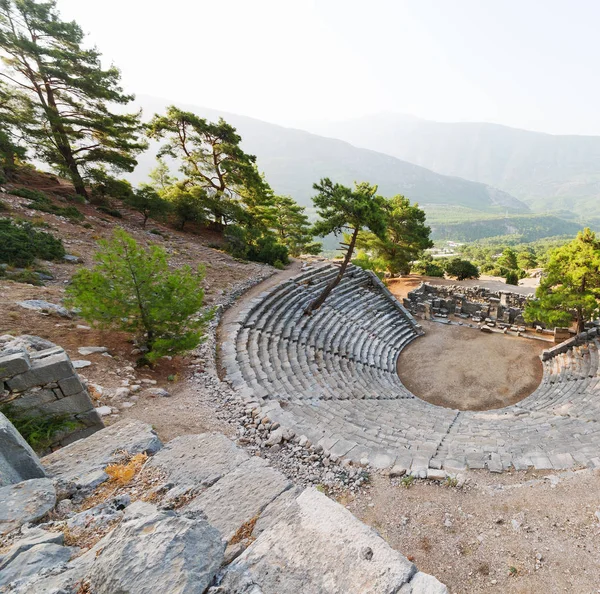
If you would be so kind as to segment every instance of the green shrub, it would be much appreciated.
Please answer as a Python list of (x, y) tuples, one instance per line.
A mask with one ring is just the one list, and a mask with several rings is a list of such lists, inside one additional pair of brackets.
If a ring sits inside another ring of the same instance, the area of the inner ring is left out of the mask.
[(506, 275), (505, 282), (509, 285), (513, 285), (518, 286), (519, 276), (518, 272), (515, 270), (509, 270)]
[(446, 263), (445, 269), (448, 274), (457, 278), (457, 280), (463, 280), (472, 278), (476, 279), (479, 278), (479, 272), (476, 266), (469, 261), (458, 258), (453, 258)]
[(120, 211), (109, 206), (101, 206), (96, 206), (96, 210), (103, 213), (113, 217), (116, 218), (123, 218), (123, 216), (121, 212)]
[(224, 234), (226, 241), (225, 250), (235, 257), (248, 260), (274, 265), (278, 261), (281, 265), (285, 265), (289, 263), (289, 257), (287, 247), (277, 241), (277, 239), (273, 234), (267, 233), (262, 233), (256, 230), (234, 225), (230, 225), (226, 230)]
[(9, 219), (0, 219), (0, 262), (19, 267), (26, 267), (31, 265), (36, 258), (47, 260), (59, 260), (64, 257), (65, 253), (62, 241), (45, 232), (36, 231), (31, 224), (26, 222), (15, 224)]
[(147, 249), (141, 246), (122, 229), (116, 229), (110, 241), (99, 241), (100, 249), (95, 255), (96, 264), (92, 269), (82, 268), (75, 274), (67, 291), (67, 306), (78, 308), (83, 318), (107, 329), (113, 328), (133, 333), (139, 344), (147, 349), (146, 358), (149, 363), (163, 356), (194, 349), (203, 337), (205, 325), (213, 316), (212, 310), (200, 314), (204, 298), (203, 288), (204, 268), (200, 267), (194, 272), (188, 265), (176, 270), (169, 270), (167, 254), (164, 248), (154, 245)]
[(29, 207), (40, 211), (65, 217), (75, 221), (82, 220), (85, 216), (74, 206), (61, 207), (53, 203), (51, 199), (42, 192), (26, 188), (19, 188), (11, 190), (11, 194), (28, 199), (30, 201), (28, 205)]
[[(0, 200), (0, 212), (6, 212), (10, 211), (10, 209), (8, 205), (4, 202)], [(2, 183), (1, 181), (0, 179), (0, 183)]]
[(26, 269), (15, 272), (6, 271), (6, 278), (13, 281), (26, 284), (30, 284), (36, 286), (43, 286), (44, 284), (37, 273), (32, 270)]

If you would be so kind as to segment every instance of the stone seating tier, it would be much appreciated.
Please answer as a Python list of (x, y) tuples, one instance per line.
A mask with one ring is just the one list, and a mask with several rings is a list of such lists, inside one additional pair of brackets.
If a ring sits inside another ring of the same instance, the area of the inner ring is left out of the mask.
[(594, 337), (543, 356), (543, 378), (537, 390), (518, 404), (492, 411), (459, 411), (432, 405), (414, 396), (401, 382), (396, 371), (398, 358), (403, 348), (422, 333), (421, 328), (373, 274), (352, 265), (321, 308), (309, 316), (303, 312), (338, 272), (333, 264), (310, 269), (250, 301), (248, 307), (242, 312), (223, 347), (223, 360), (230, 380), (251, 405), (261, 407), (261, 414), (335, 456), (380, 468), (396, 465), (419, 477), (443, 468), (448, 474), (467, 468), (487, 468), (492, 471), (533, 466), (540, 469), (600, 466), (600, 386), (598, 340)]

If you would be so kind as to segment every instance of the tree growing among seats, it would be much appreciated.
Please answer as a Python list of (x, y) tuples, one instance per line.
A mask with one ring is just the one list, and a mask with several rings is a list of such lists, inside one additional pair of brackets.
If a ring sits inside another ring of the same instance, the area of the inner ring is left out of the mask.
[(550, 326), (568, 326), (575, 320), (578, 332), (583, 332), (585, 322), (599, 316), (600, 282), (600, 241), (596, 237), (595, 233), (586, 228), (572, 241), (552, 252), (536, 293), (536, 298), (527, 304), (524, 314), (525, 320), (529, 322), (542, 322)]
[(127, 105), (134, 96), (125, 94), (119, 85), (120, 73), (116, 67), (102, 68), (98, 50), (83, 48), (84, 34), (77, 23), (61, 21), (55, 1), (39, 2), (32, 0), (0, 0), (0, 55), (8, 71), (0, 73), (15, 91), (23, 92), (30, 101), (36, 116), (26, 126), (27, 138), (39, 157), (62, 173), (70, 177), (77, 194), (87, 198), (85, 177), (93, 172), (94, 166), (106, 165), (117, 171), (132, 171), (136, 164), (135, 155), (146, 147), (139, 139), (141, 113), (110, 112), (108, 103)]
[(145, 360), (152, 363), (162, 356), (174, 354), (194, 349), (203, 337), (205, 325), (213, 316), (212, 309), (201, 313), (204, 297), (202, 286), (205, 271), (201, 265), (195, 272), (188, 265), (176, 270), (170, 270), (166, 252), (162, 247), (153, 245), (148, 248), (138, 245), (135, 240), (122, 229), (117, 229), (111, 240), (100, 240), (100, 249), (95, 255), (96, 265), (92, 269), (81, 268), (73, 277), (67, 292), (67, 302), (70, 307), (78, 308), (82, 317), (101, 328), (122, 330), (132, 333), (141, 347), (146, 351)]
[(369, 231), (361, 231), (357, 238), (357, 247), (363, 249), (382, 261), (389, 272), (393, 274), (409, 274), (412, 261), (416, 260), (425, 250), (434, 246), (430, 238), (431, 228), (425, 224), (426, 215), (424, 211), (415, 204), (411, 204), (409, 199), (399, 194), (386, 201), (384, 205), (387, 217), (387, 234), (382, 238)]
[(387, 219), (385, 209), (385, 199), (377, 194), (377, 186), (366, 182), (356, 183), (354, 189), (333, 182), (327, 177), (312, 186), (319, 193), (312, 199), (320, 218), (313, 227), (314, 234), (323, 237), (332, 233), (338, 236), (346, 231), (350, 233), (350, 243), (346, 245), (346, 252), (338, 273), (326, 287), (316, 300), (309, 305), (304, 312), (309, 315), (322, 306), (328, 296), (340, 282), (352, 257), (359, 232), (363, 229), (367, 229), (380, 239), (384, 239), (386, 235), (386, 227)]

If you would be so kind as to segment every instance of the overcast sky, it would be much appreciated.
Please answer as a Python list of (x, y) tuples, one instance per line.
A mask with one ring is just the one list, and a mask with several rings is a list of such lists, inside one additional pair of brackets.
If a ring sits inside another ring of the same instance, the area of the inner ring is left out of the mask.
[(76, 19), (107, 59), (121, 68), (126, 90), (230, 111), (286, 125), (301, 125), (303, 121), (344, 119), (384, 111), (403, 113), (440, 121), (488, 121), (523, 128), (561, 134), (600, 134), (600, 44), (598, 40), (600, 1), (591, 0), (263, 0), (57, 0), (63, 18)]

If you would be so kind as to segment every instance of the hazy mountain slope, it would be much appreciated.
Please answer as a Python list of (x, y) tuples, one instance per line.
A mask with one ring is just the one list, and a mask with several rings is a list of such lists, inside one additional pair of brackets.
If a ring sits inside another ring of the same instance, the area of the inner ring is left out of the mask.
[[(385, 154), (358, 148), (339, 140), (322, 137), (299, 130), (286, 128), (251, 118), (198, 107), (178, 104), (181, 108), (188, 109), (210, 119), (216, 119), (221, 115), (236, 128), (242, 137), (245, 150), (257, 156), (259, 169), (264, 172), (268, 181), (277, 193), (290, 194), (303, 205), (311, 206), (312, 184), (327, 175), (335, 181), (347, 184), (364, 180), (378, 184), (380, 193), (388, 196), (401, 193), (420, 203), (459, 205), (486, 212), (528, 212), (528, 207), (507, 193), (482, 184), (454, 177), (444, 176)], [(155, 165), (156, 144), (140, 158), (140, 164), (131, 179), (137, 183), (146, 179), (148, 171)], [(168, 101), (142, 96), (137, 101), (143, 108), (146, 119), (155, 111), (162, 111)]]
[(379, 114), (349, 121), (323, 125), (312, 125), (312, 130), (348, 141), (355, 145), (383, 152), (447, 175), (454, 175), (492, 185), (508, 192), (526, 202), (536, 210), (557, 210), (562, 209), (583, 215), (600, 214), (600, 137), (588, 136), (559, 136), (522, 130), (486, 123), (440, 123), (391, 114)]

